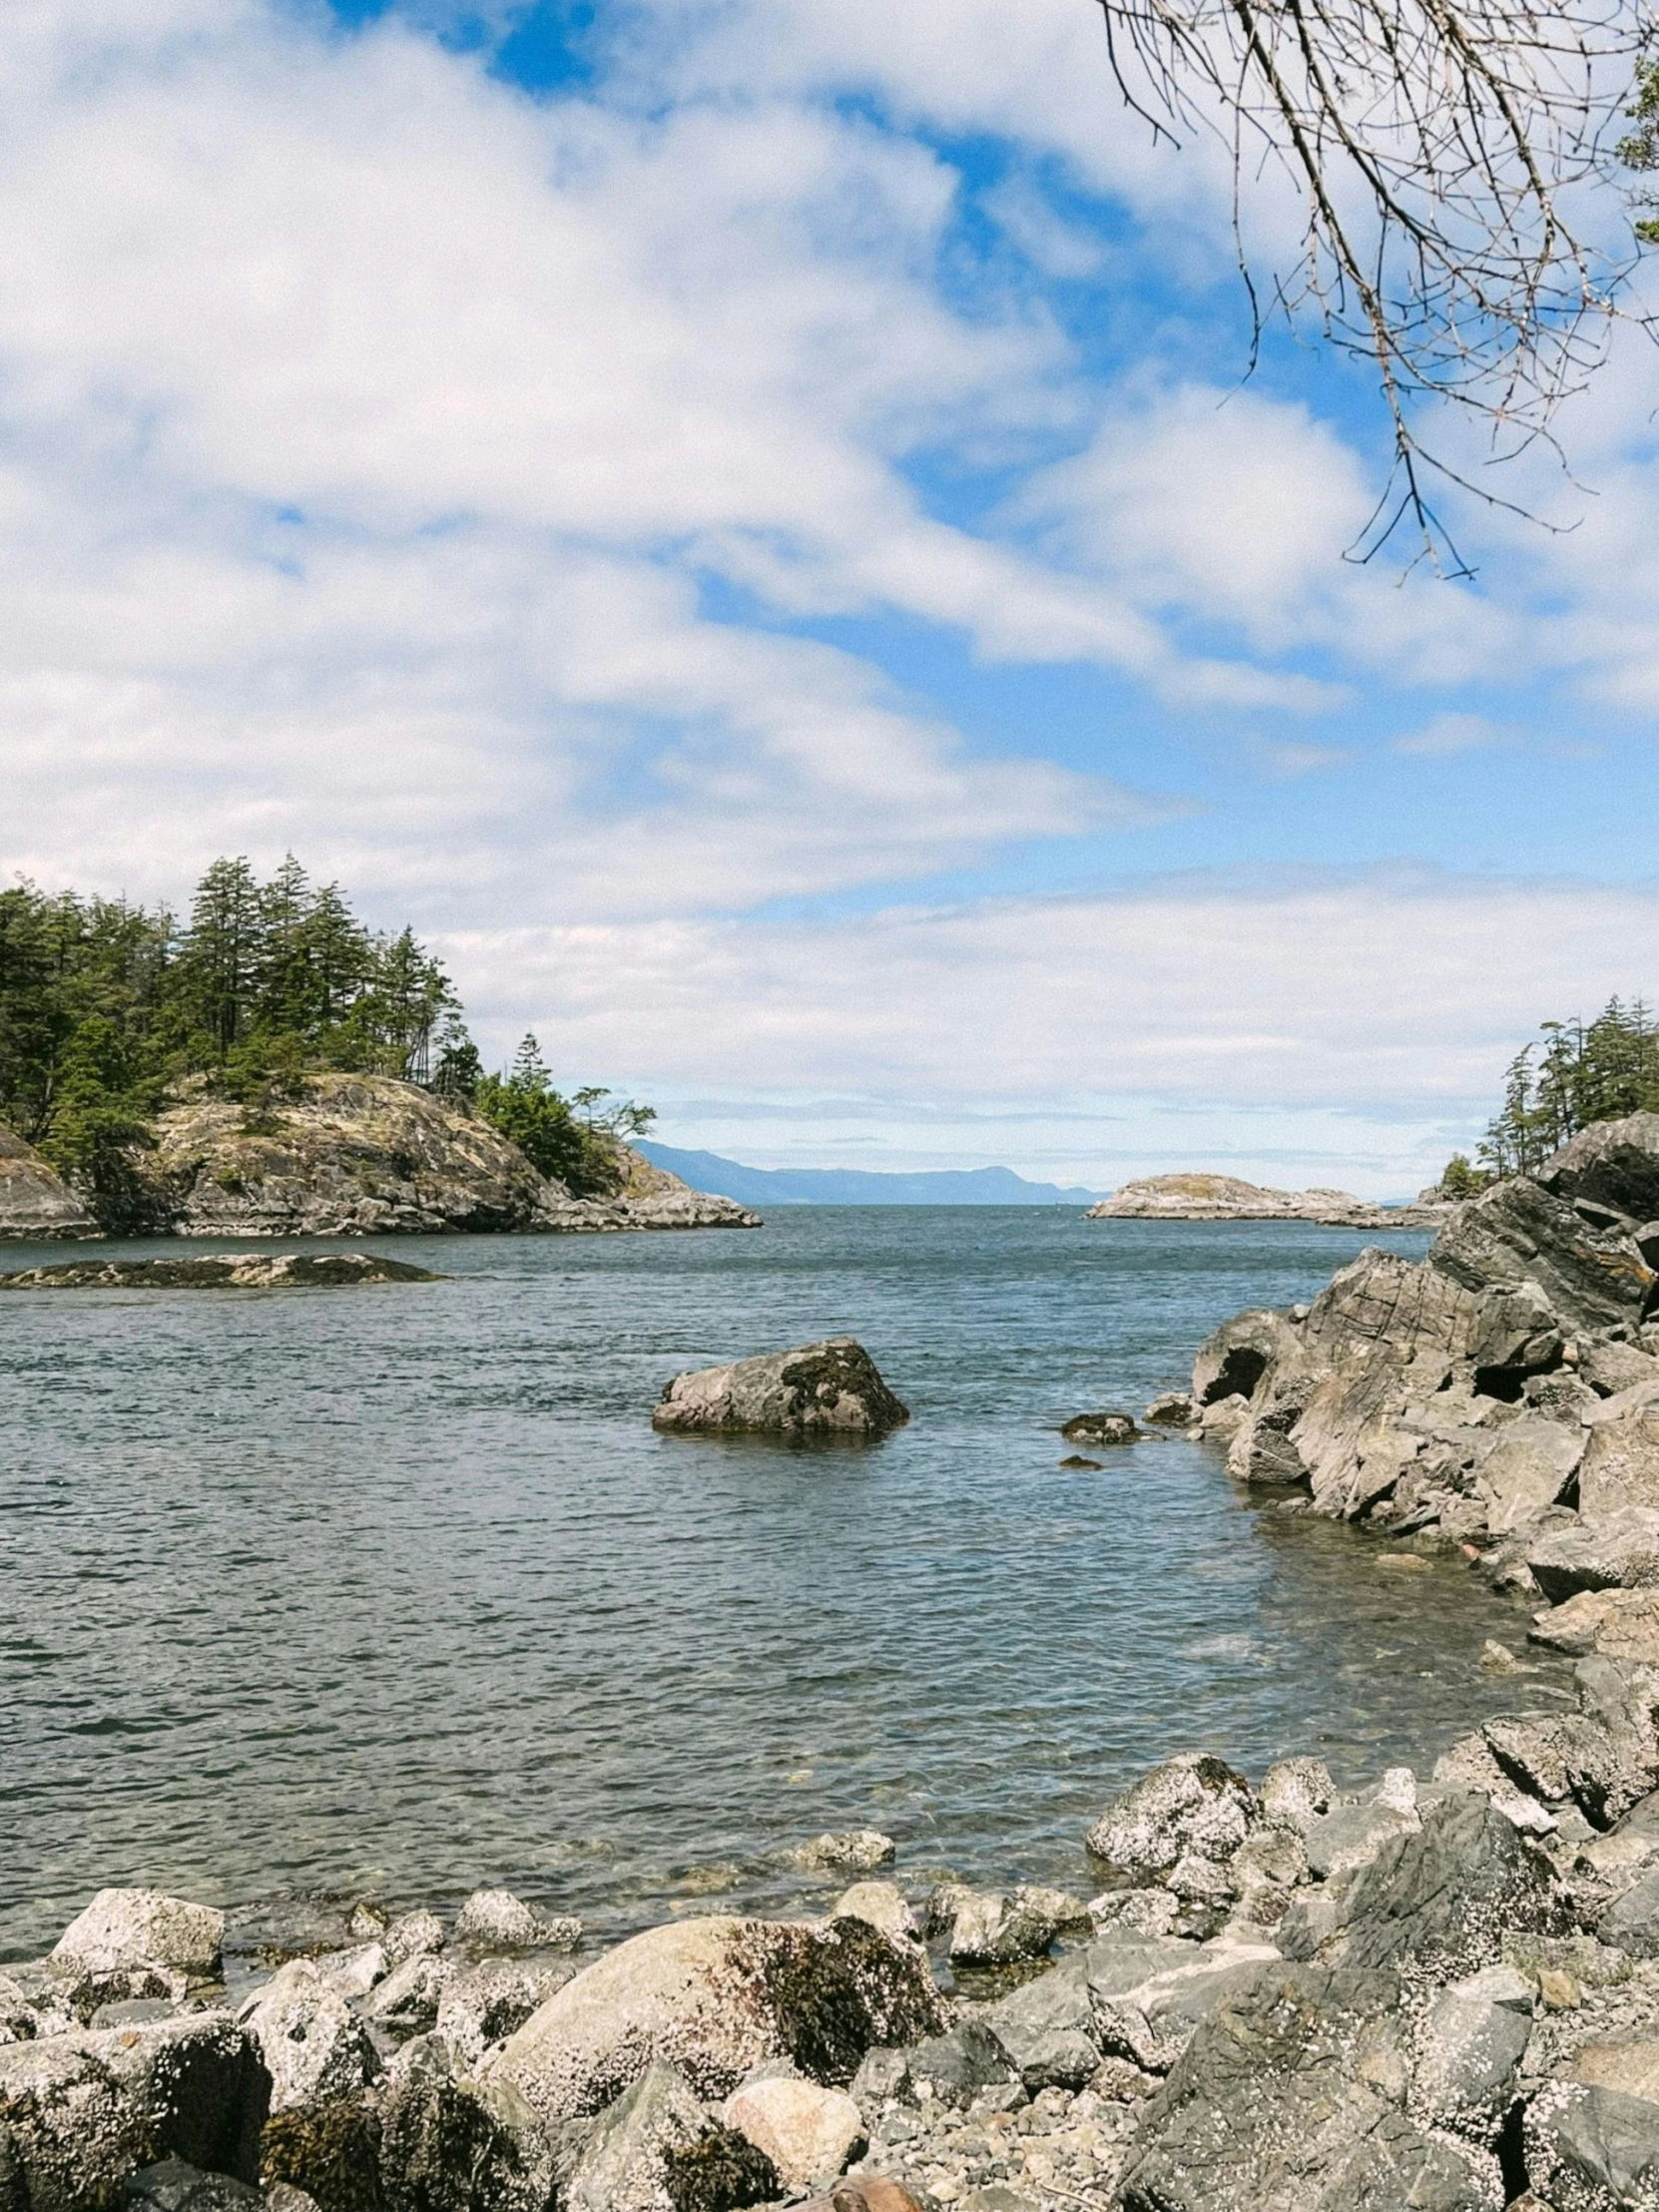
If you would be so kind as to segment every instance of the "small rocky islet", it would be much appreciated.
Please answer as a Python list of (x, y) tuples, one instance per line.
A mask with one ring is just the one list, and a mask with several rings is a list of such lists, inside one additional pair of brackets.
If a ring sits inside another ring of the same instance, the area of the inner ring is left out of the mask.
[[(1591, 1129), (1532, 1177), (1502, 1183), (1453, 1212), (1425, 1261), (1368, 1250), (1306, 1308), (1240, 1315), (1200, 1349), (1190, 1390), (1156, 1399), (1142, 1420), (1226, 1447), (1231, 1472), (1285, 1509), (1358, 1522), (1389, 1538), (1380, 1563), (1448, 1548), (1534, 1613), (1532, 1635), (1574, 1655), (1575, 1708), (1499, 1715), (1451, 1746), (1426, 1777), (1400, 1767), (1344, 1794), (1317, 1758), (1285, 1758), (1255, 1782), (1213, 1754), (1175, 1756), (1105, 1807), (1086, 1835), (1096, 1894), (904, 1882), (892, 1842), (871, 1832), (816, 1838), (797, 1864), (858, 1878), (819, 1915), (679, 1919), (585, 1958), (580, 1928), (499, 1890), (475, 1894), (452, 1921), (364, 1904), (230, 1998), (220, 1915), (152, 1892), (103, 1892), (42, 1960), (10, 1967), (0, 1985), (0, 2212), (701, 2212), (810, 2201), (830, 2212), (1025, 2212), (1078, 2204), (1131, 2212), (1653, 2212), (1659, 2205), (1659, 1336), (1649, 1319), (1659, 1250), (1659, 1116)], [(662, 1429), (877, 1436), (905, 1415), (857, 1345), (843, 1339), (674, 1379), (655, 1417)]]

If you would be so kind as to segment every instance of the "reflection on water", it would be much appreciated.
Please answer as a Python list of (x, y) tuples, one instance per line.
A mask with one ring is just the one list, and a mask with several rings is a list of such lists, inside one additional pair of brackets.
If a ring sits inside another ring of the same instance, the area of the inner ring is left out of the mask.
[[(1478, 1712), (1530, 1701), (1564, 1677), (1558, 1661), (1507, 1685), (1478, 1667), (1487, 1635), (1521, 1649), (1525, 1620), (1445, 1559), (1416, 1574), (1378, 1573), (1368, 1538), (1252, 1505), (1209, 1452), (1169, 1439), (1104, 1453), (1099, 1473), (1060, 1472), (1060, 1419), (1179, 1384), (1201, 1336), (1239, 1307), (1305, 1298), (1366, 1240), (1301, 1224), (1090, 1223), (1061, 1210), (784, 1210), (760, 1233), (399, 1242), (398, 1253), (454, 1278), (429, 1289), (8, 1296), (0, 1313), (3, 1799), (0, 1953), (38, 1945), (103, 1882), (149, 1882), (235, 1902), (293, 1885), (442, 1900), (486, 1880), (623, 1928), (717, 1895), (776, 1905), (802, 1889), (778, 1855), (821, 1828), (875, 1824), (902, 1839), (902, 1867), (1083, 1883), (1080, 1833), (1111, 1791), (1175, 1748), (1214, 1748), (1249, 1768), (1306, 1749), (1355, 1780), (1394, 1760), (1421, 1764)], [(915, 1418), (873, 1450), (823, 1452), (655, 1435), (648, 1410), (676, 1369), (844, 1331), (862, 1338)]]

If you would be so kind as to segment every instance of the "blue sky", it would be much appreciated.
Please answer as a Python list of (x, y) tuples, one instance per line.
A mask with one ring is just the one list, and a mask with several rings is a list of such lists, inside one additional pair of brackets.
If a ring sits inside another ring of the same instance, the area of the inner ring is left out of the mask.
[[(1472, 582), (1344, 561), (1385, 476), (1386, 435), (1368, 373), (1301, 332), (1271, 331), (1254, 378), (1219, 150), (1158, 148), (1117, 99), (1090, 1), (644, 0), (625, 8), (277, 6), (253, 0), (41, 0), (0, 27), (13, 134), (0, 154), (0, 251), (19, 277), (0, 313), (0, 574), (13, 615), (0, 646), (8, 791), (0, 868), (173, 899), (218, 850), (302, 858), (441, 944), (492, 1054), (534, 1025), (559, 1070), (652, 1096), (667, 1140), (768, 1164), (1008, 1165), (1097, 1186), (1178, 1165), (1404, 1193), (1476, 1132), (1504, 1061), (1540, 1019), (1655, 986), (1659, 605), (1651, 351), (1631, 330), (1561, 424), (1576, 482), (1533, 454), (1492, 479), (1558, 529), (1447, 499)], [(1296, 214), (1269, 177), (1246, 207), (1247, 244), (1264, 270), (1293, 252)], [(1485, 459), (1454, 424), (1433, 433), (1477, 471)]]

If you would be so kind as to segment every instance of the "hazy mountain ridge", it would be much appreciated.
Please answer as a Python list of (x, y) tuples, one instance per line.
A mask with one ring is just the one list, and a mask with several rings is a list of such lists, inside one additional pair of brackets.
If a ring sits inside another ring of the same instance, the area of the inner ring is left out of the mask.
[(757, 1169), (703, 1151), (675, 1148), (652, 1140), (634, 1139), (633, 1149), (701, 1190), (749, 1205), (1066, 1205), (1086, 1207), (1102, 1195), (1094, 1190), (1030, 1182), (1007, 1168), (905, 1172), (826, 1169)]

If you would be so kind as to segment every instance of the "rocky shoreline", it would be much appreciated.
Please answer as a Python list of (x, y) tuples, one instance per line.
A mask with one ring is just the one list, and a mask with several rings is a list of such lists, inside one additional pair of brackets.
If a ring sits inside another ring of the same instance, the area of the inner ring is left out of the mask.
[[(157, 1117), (152, 1141), (129, 1148), (130, 1208), (150, 1233), (181, 1237), (344, 1237), (452, 1233), (581, 1234), (761, 1226), (759, 1217), (729, 1199), (698, 1192), (615, 1140), (616, 1192), (607, 1198), (580, 1198), (539, 1172), (519, 1148), (488, 1123), (410, 1083), (383, 1076), (327, 1073), (304, 1076), (291, 1096), (256, 1111), (200, 1088)], [(79, 1199), (27, 1145), (0, 1128), (0, 1239), (92, 1238), (103, 1233)]]
[[(1388, 1535), (1396, 1558), (1447, 1546), (1534, 1613), (1533, 1636), (1576, 1657), (1574, 1705), (1487, 1719), (1419, 1775), (1399, 1766), (1345, 1794), (1315, 1756), (1284, 1758), (1256, 1781), (1205, 1751), (1172, 1758), (1103, 1808), (1087, 1832), (1094, 1894), (906, 1879), (893, 1842), (867, 1830), (804, 1843), (797, 1863), (849, 1879), (826, 1912), (785, 1919), (683, 1917), (590, 1954), (579, 1924), (498, 1890), (476, 1892), (450, 1920), (365, 1899), (313, 1911), (303, 1932), (231, 1959), (219, 1913), (151, 1892), (102, 1892), (43, 1958), (0, 1969), (0, 2212), (713, 2212), (810, 2202), (826, 2212), (1036, 2212), (1073, 2206), (1144, 2212), (1659, 2212), (1659, 1116), (1590, 1130), (1533, 1179), (1500, 1185), (1455, 1213), (1423, 1263), (1368, 1250), (1307, 1307), (1238, 1316), (1200, 1349), (1189, 1395), (1159, 1398), (1144, 1417), (1225, 1446), (1232, 1471), (1287, 1510), (1360, 1521)], [(844, 1340), (677, 1380), (664, 1399), (693, 1427), (845, 1421), (850, 1384), (881, 1405)]]

